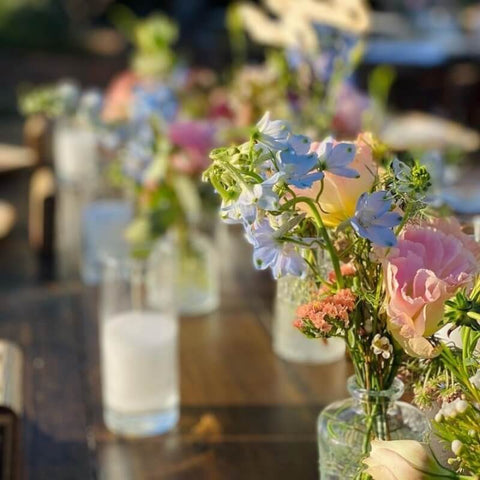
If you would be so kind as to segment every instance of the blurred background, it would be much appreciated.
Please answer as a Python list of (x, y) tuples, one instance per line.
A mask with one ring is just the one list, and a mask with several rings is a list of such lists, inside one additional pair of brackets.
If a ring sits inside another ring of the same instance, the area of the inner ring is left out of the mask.
[[(0, 142), (17, 145), (24, 144), (23, 120), (18, 110), (18, 92), (22, 88), (64, 79), (75, 79), (82, 88), (97, 87), (104, 89), (115, 74), (127, 68), (131, 46), (117, 27), (115, 20), (118, 7), (126, 6), (141, 17), (158, 9), (173, 18), (179, 25), (179, 37), (174, 51), (188, 65), (210, 67), (220, 74), (231, 67), (232, 57), (226, 25), (227, 0), (124, 1), (100, 0), (0, 0), (0, 138)], [(364, 55), (353, 77), (356, 85), (362, 92), (368, 89), (372, 71), (378, 66), (387, 64), (393, 68), (394, 78), (388, 97), (388, 110), (396, 112), (418, 109), (478, 129), (480, 122), (480, 2), (465, 0), (378, 0), (369, 2), (372, 9), (372, 25), (366, 40)], [(15, 229), (15, 245), (25, 245), (27, 234), (25, 221), (27, 192), (18, 193), (19, 186), (13, 181), (26, 173), (4, 166), (0, 181), (0, 194), (8, 199), (13, 189), (19, 214)], [(17, 267), (19, 261), (30, 274), (38, 269), (24, 248), (18, 246), (18, 256), (5, 259), (0, 274), (0, 284), (10, 287), (15, 286), (15, 278), (23, 278)], [(264, 47), (249, 41), (247, 52), (251, 62), (261, 62), (264, 56)], [(5, 249), (0, 247), (0, 257)]]

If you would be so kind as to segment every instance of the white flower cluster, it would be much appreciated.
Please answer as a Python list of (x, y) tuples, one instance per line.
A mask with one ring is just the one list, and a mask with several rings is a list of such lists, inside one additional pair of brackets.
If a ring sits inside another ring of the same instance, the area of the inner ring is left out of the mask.
[(436, 414), (435, 419), (436, 422), (441, 422), (445, 419), (452, 419), (456, 417), (460, 414), (462, 414), (466, 412), (470, 405), (467, 401), (459, 398), (451, 402), (444, 404), (438, 413)]

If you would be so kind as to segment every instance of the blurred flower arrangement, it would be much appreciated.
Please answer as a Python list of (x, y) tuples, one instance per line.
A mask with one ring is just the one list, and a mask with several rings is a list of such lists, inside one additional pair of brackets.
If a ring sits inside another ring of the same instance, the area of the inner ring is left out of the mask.
[[(124, 73), (112, 83), (106, 94), (103, 117), (111, 132), (105, 138), (117, 160), (113, 165), (113, 176), (134, 198), (136, 215), (125, 233), (135, 255), (147, 255), (156, 239), (172, 236), (178, 248), (179, 259), (177, 279), (181, 313), (198, 314), (213, 310), (218, 305), (216, 275), (211, 242), (197, 230), (209, 222), (209, 213), (218, 206), (212, 190), (200, 180), (201, 173), (210, 163), (208, 152), (216, 146), (218, 131), (216, 123), (222, 116), (211, 113), (208, 95), (216, 85), (216, 77), (209, 71), (199, 71), (180, 68), (169, 46), (175, 39), (176, 28), (170, 20), (156, 14), (144, 20), (132, 19), (135, 50), (132, 63), (133, 70)], [(165, 61), (158, 62), (163, 54)]]
[[(434, 335), (442, 324), (444, 304), (460, 290), (471, 284), (479, 270), (479, 247), (464, 233), (454, 218), (435, 218), (424, 201), (430, 182), (428, 171), (416, 162), (405, 164), (389, 153), (368, 133), (361, 133), (354, 142), (338, 141), (329, 136), (320, 142), (313, 142), (307, 137), (293, 133), (285, 121), (271, 119), (267, 112), (257, 125), (247, 143), (211, 151), (212, 164), (204, 174), (222, 198), (221, 217), (228, 223), (239, 223), (244, 226), (247, 240), (252, 244), (254, 264), (258, 269), (271, 268), (275, 279), (285, 275), (309, 276), (317, 286), (317, 292), (309, 302), (298, 309), (295, 326), (307, 336), (314, 339), (337, 337), (344, 339), (355, 370), (355, 388), (365, 392), (384, 392), (395, 387), (396, 376), (405, 356), (432, 358), (438, 355), (441, 348)], [(364, 407), (363, 445), (353, 445), (357, 461), (355, 469), (342, 471), (344, 478), (354, 478), (360, 459), (368, 453), (371, 439), (414, 438), (425, 441), (426, 431), (406, 432), (390, 425), (388, 401), (378, 397)], [(319, 251), (327, 252), (333, 268), (330, 273), (325, 273)], [(335, 458), (335, 452), (321, 451), (322, 464)], [(330, 449), (334, 443), (330, 437)]]
[(18, 102), (20, 112), (26, 116), (41, 114), (53, 119), (62, 117), (72, 119), (79, 123), (87, 125), (98, 125), (100, 121), (100, 115), (102, 108), (102, 97), (101, 92), (97, 89), (89, 89), (82, 92), (80, 88), (74, 81), (64, 80), (54, 84), (49, 84), (32, 87), (24, 85), (20, 88)]
[[(238, 103), (236, 110), (241, 109), (240, 119), (251, 123), (264, 111), (268, 109), (276, 116), (289, 119), (293, 124), (318, 136), (334, 131), (343, 136), (356, 135), (361, 129), (362, 117), (371, 106), (371, 100), (364, 94), (360, 93), (349, 79), (362, 55), (362, 36), (369, 28), (369, 11), (359, 2), (350, 2), (345, 7), (328, 6), (308, 1), (279, 3), (271, 1), (265, 2), (268, 12), (258, 6), (248, 3), (242, 3), (233, 7), (229, 21), (234, 51), (239, 52), (243, 43), (240, 30), (245, 29), (253, 40), (269, 48), (265, 64), (251, 66), (243, 66), (238, 69), (232, 87), (233, 104)], [(356, 20), (348, 19), (346, 13), (349, 8), (356, 12)]]

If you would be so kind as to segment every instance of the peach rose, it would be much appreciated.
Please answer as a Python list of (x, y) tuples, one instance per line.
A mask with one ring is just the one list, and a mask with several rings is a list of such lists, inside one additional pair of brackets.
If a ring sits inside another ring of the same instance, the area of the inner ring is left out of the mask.
[(475, 274), (479, 272), (480, 247), (470, 237), (463, 233), (457, 219), (437, 219), (429, 223), (407, 226), (400, 235), (396, 247), (391, 249), (383, 263), (385, 281), (387, 293), (386, 306), (388, 317), (388, 328), (394, 337), (407, 353), (414, 356), (427, 358), (435, 355), (435, 350), (426, 337), (433, 335), (439, 328), (444, 312), (444, 303), (456, 293), (459, 288), (469, 285), (473, 280)]
[[(349, 166), (359, 173), (359, 178), (349, 178), (338, 176), (328, 172), (325, 173), (323, 191), (318, 202), (321, 208), (321, 217), (326, 227), (335, 227), (344, 221), (350, 218), (354, 215), (356, 206), (358, 199), (362, 193), (370, 191), (374, 183), (378, 168), (373, 159), (373, 155), (371, 146), (371, 134), (365, 133), (358, 136), (355, 142), (356, 146), (356, 154), (354, 160)], [(297, 194), (315, 199), (321, 186), (321, 182), (318, 181), (309, 189), (298, 190)], [(321, 144), (313, 142), (311, 151), (316, 151)], [(308, 207), (303, 207), (308, 214)]]

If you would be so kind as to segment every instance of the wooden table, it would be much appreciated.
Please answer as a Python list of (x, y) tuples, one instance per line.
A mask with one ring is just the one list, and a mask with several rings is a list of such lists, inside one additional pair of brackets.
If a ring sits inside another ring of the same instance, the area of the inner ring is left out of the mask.
[[(210, 316), (181, 319), (180, 339), (181, 391), (181, 419), (175, 431), (163, 436), (139, 440), (123, 440), (111, 435), (102, 424), (97, 337), (96, 290), (84, 287), (78, 280), (64, 281), (49, 279), (26, 244), (25, 224), (20, 223), (11, 237), (0, 243), (0, 336), (14, 341), (22, 347), (25, 355), (25, 417), (23, 427), (24, 478), (39, 480), (84, 480), (94, 478), (109, 480), (146, 479), (196, 480), (317, 479), (316, 418), (322, 406), (345, 395), (345, 382), (349, 367), (344, 361), (328, 366), (310, 366), (287, 363), (275, 357), (271, 350), (271, 309), (273, 286), (269, 273), (253, 271), (250, 248), (236, 231), (230, 231), (223, 243), (221, 282), (222, 298), (220, 310)], [(7, 189), (17, 198), (21, 197), (23, 181), (9, 182)]]

